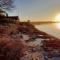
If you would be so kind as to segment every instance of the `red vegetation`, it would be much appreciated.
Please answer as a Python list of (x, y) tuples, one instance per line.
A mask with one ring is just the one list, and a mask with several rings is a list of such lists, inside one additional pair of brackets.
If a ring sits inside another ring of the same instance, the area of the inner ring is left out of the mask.
[[(44, 47), (49, 47), (56, 48), (56, 49), (60, 48), (60, 41), (56, 38), (52, 36), (51, 36), (48, 34), (47, 34), (44, 32), (38, 30), (31, 24), (27, 22), (23, 23), (25, 22), (19, 22), (15, 24), (15, 23), (6, 24), (8, 25), (7, 28), (5, 26), (1, 27), (0, 25), (1, 29), (0, 27), (0, 54), (1, 52), (0, 56), (0, 60), (2, 60), (1, 57), (2, 54), (4, 59), (4, 57), (8, 59), (6, 60), (19, 60), (18, 57), (19, 59), (21, 55), (22, 57), (24, 55), (24, 51), (26, 51), (28, 47), (27, 46), (23, 41), (22, 39), (21, 41), (21, 36), (20, 38), (19, 33), (27, 34), (31, 37), (34, 35), (38, 37), (38, 36), (40, 37), (38, 38), (47, 39), (47, 38), (51, 40), (47, 41), (46, 41), (42, 44), (44, 44)], [(16, 38), (11, 37), (12, 35)], [(52, 41), (51, 37), (52, 38), (54, 39)], [(16, 57), (18, 58), (17, 59), (14, 59)], [(18, 54), (20, 56), (17, 57)], [(14, 36), (19, 35), (16, 37)], [(10, 59), (7, 58), (10, 57)], [(38, 35), (43, 35), (41, 36)], [(3, 24), (2, 23), (2, 25), (3, 25)], [(6, 49), (6, 50), (5, 51), (5, 49)], [(13, 58), (12, 57), (13, 55)]]
[(53, 49), (60, 49), (60, 40), (45, 40), (43, 43), (44, 47), (49, 48), (47, 47), (51, 47)]

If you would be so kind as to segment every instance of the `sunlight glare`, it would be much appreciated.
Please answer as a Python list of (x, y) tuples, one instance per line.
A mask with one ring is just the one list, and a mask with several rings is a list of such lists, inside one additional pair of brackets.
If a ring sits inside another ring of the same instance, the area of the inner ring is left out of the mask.
[[(57, 14), (55, 17), (54, 21), (56, 22), (60, 22), (60, 14)], [(55, 26), (58, 28), (56, 29), (60, 29), (60, 23), (56, 23)]]
[(55, 16), (55, 21), (60, 22), (60, 14), (59, 14)]

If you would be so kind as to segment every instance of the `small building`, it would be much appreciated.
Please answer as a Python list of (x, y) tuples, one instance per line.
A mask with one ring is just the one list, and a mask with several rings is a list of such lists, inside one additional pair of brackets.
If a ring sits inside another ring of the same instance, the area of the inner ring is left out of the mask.
[(18, 16), (8, 16), (8, 14), (4, 11), (1, 9), (0, 10), (0, 23), (5, 22), (11, 23), (10, 22), (12, 23), (18, 21), (19, 21), (19, 20)]

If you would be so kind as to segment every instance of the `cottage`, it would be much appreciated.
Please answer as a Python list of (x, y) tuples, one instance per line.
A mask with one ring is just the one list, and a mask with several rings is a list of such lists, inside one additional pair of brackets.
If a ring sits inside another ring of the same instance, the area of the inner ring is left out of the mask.
[(14, 22), (18, 21), (19, 20), (18, 16), (8, 16), (8, 14), (4, 11), (0, 9), (0, 23), (5, 22), (6, 22), (10, 23), (11, 21), (11, 23)]

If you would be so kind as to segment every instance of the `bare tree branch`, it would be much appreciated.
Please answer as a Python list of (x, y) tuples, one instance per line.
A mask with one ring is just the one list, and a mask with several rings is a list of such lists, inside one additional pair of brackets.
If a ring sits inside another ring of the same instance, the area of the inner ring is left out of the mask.
[(9, 10), (13, 8), (14, 7), (13, 4), (13, 0), (0, 0), (0, 9), (4, 9)]

